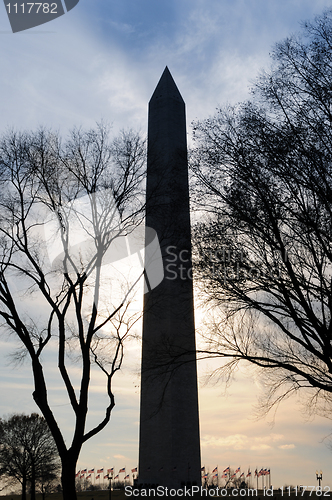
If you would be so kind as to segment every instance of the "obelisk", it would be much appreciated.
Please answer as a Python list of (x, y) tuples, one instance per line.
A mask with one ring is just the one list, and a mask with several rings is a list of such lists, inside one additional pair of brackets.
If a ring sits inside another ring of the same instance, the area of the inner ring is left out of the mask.
[(146, 226), (156, 231), (160, 242), (164, 273), (164, 278), (160, 284), (144, 295), (142, 358), (139, 461), (139, 484), (160, 485), (175, 488), (190, 484), (200, 485), (201, 475), (198, 403), (192, 271), (186, 127), (185, 104), (167, 66), (149, 102), (146, 213)]

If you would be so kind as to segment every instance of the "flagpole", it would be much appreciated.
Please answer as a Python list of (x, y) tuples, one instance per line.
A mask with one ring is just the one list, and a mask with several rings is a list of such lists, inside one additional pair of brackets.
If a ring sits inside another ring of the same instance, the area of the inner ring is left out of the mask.
[(110, 475), (109, 473), (109, 500), (111, 500), (112, 496), (112, 492), (111, 494), (112, 488), (112, 484), (113, 472), (112, 470)]
[(261, 469), (260, 474), (261, 472), (262, 482), (262, 490), (264, 490), (264, 476), (262, 472), (263, 472), (263, 469)]

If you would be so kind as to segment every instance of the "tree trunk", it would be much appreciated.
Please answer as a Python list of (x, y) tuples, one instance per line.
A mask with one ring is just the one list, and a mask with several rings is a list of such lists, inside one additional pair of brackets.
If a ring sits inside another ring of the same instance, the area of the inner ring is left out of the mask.
[(32, 462), (31, 484), (31, 495), (30, 499), (32, 500), (36, 500), (36, 492), (35, 490), (36, 486), (36, 482), (34, 462), (33, 464)]
[(75, 481), (76, 468), (77, 458), (67, 457), (61, 457), (62, 467), (61, 478), (63, 493), (63, 500), (77, 500)]
[(27, 476), (23, 475), (22, 482), (22, 500), (26, 500), (26, 492), (27, 482), (26, 477)]

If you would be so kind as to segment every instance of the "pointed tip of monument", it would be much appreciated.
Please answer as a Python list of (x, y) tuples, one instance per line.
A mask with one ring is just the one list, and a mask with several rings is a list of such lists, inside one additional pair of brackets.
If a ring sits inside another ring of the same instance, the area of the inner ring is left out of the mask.
[(184, 102), (182, 97), (167, 65), (166, 66), (157, 85), (153, 94), (150, 100), (150, 102), (153, 100), (158, 100), (162, 98), (173, 99), (179, 101)]

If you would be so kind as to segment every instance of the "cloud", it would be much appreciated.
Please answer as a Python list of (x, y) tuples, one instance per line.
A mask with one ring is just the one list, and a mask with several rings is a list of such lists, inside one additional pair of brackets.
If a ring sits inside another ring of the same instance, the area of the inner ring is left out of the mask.
[(279, 449), (294, 449), (295, 447), (295, 445), (293, 444), (286, 444), (278, 446)]
[(250, 450), (264, 450), (271, 449), (272, 447), (268, 445), (264, 444), (260, 444), (258, 445), (254, 445), (250, 447)]
[(264, 442), (274, 442), (282, 440), (284, 437), (284, 435), (282, 434), (277, 434), (271, 433), (270, 435), (264, 436), (255, 437), (254, 439), (257, 443), (257, 441)]
[[(102, 0), (86, 0), (70, 13), (55, 20), (47, 27), (53, 31), (28, 36), (33, 30), (14, 36), (0, 36), (0, 46), (4, 44), (3, 50), (1, 90), (5, 98), (0, 119), (0, 130), (9, 125), (20, 128), (34, 128), (41, 123), (66, 130), (74, 124), (88, 126), (103, 117), (108, 117), (118, 127), (146, 125), (146, 105), (164, 68), (168, 64), (187, 103), (188, 121), (208, 116), (219, 103), (234, 102), (248, 97), (247, 87), (260, 68), (268, 64), (269, 51), (274, 42), (299, 29), (299, 21), (310, 17), (326, 4), (326, 0), (308, 1), (280, 1), (277, 8), (262, 0), (254, 4), (238, 0), (231, 2), (216, 0), (210, 2), (179, 0), (175, 2), (158, 2), (158, 8), (150, 0), (143, 0), (106, 3)], [(9, 29), (8, 20), (3, 17), (0, 28)]]
[(202, 441), (202, 447), (220, 447), (229, 448), (237, 450), (245, 449), (246, 448), (245, 444), (248, 440), (248, 436), (241, 434), (235, 434), (222, 438), (209, 435), (203, 436)]
[(264, 436), (259, 436), (253, 437), (243, 434), (234, 434), (224, 437), (220, 437), (209, 435), (203, 436), (202, 441), (202, 446), (205, 447), (213, 447), (211, 448), (219, 447), (236, 450), (265, 450), (273, 448), (272, 443), (279, 441), (285, 437), (281, 434), (271, 434)]

